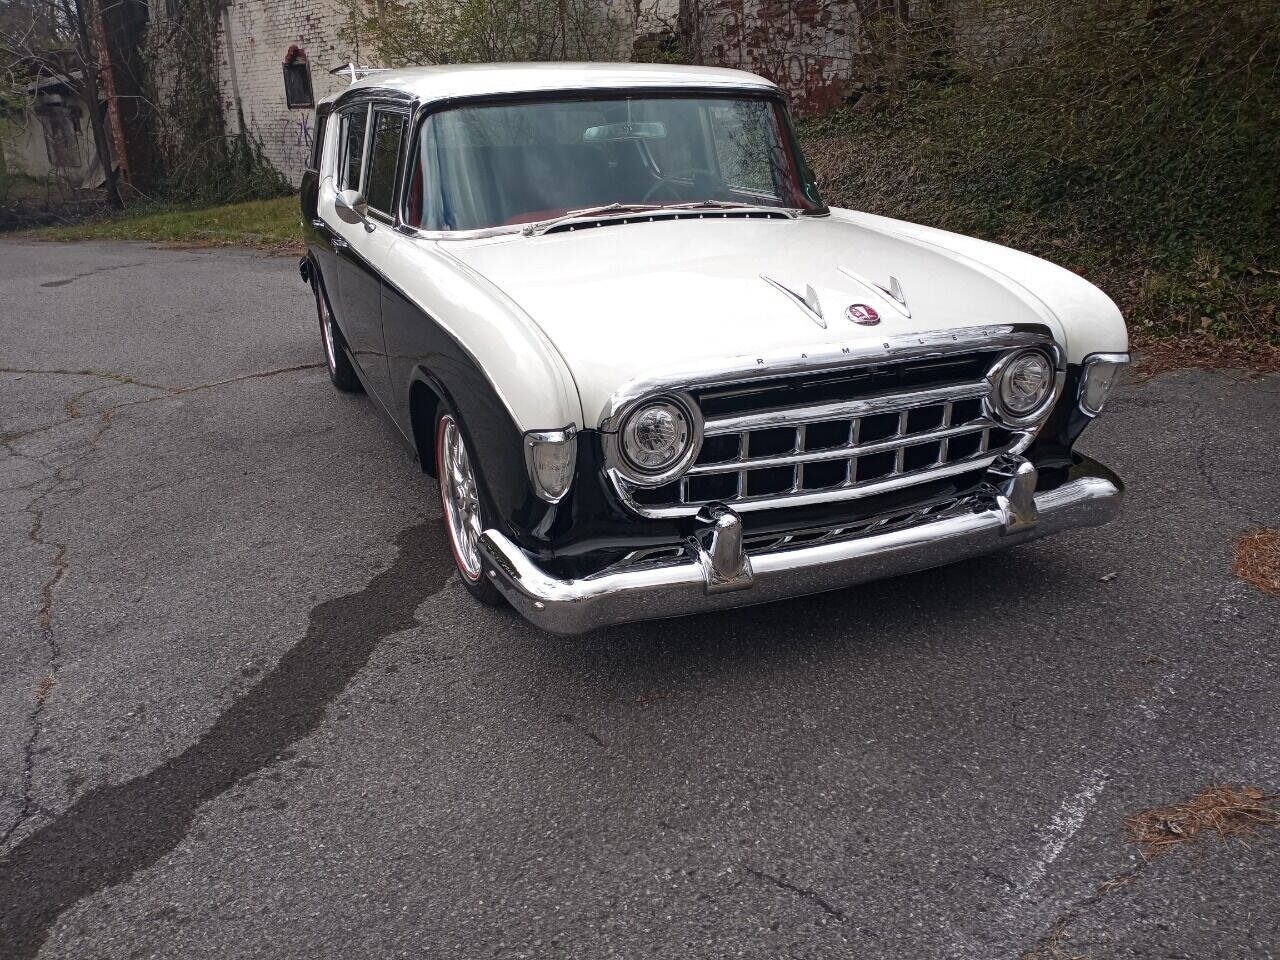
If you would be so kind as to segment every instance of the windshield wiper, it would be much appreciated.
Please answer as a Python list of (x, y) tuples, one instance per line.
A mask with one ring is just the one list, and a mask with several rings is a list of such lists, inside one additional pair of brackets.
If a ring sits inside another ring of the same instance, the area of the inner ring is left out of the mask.
[(735, 202), (710, 199), (706, 200), (683, 202), (663, 205), (663, 209), (682, 210), (707, 209), (734, 209), (753, 208), (757, 205)]
[(802, 212), (799, 208), (779, 207), (710, 199), (706, 200), (666, 204), (616, 203), (573, 210), (557, 217), (530, 223), (522, 228), (521, 233), (525, 236), (539, 235), (563, 222), (606, 214), (663, 211), (683, 211), (703, 209), (737, 209), (769, 211), (795, 219)]

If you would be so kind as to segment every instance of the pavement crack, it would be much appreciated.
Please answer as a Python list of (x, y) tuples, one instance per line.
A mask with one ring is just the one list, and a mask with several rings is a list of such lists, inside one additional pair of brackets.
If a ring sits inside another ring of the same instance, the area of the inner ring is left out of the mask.
[(847, 917), (845, 913), (816, 891), (792, 883), (780, 877), (744, 865), (745, 871), (757, 878), (796, 895), (815, 904), (824, 912), (842, 923), (847, 922)]
[(1057, 960), (1065, 955), (1062, 950), (1063, 944), (1069, 937), (1068, 928), (1088, 910), (1097, 905), (1113, 890), (1134, 881), (1146, 871), (1148, 865), (1145, 861), (1136, 866), (1114, 875), (1102, 883), (1092, 892), (1064, 908), (1051, 922), (1045, 934), (1022, 954), (1022, 960)]
[(151, 866), (183, 842), (200, 808), (231, 790), (239, 782), (278, 762), (294, 744), (311, 735), (326, 718), (329, 706), (365, 666), (382, 639), (415, 626), (419, 604), (442, 589), (456, 567), (450, 551), (442, 547), (438, 523), (423, 523), (405, 529), (396, 538), (397, 557), (360, 589), (322, 602), (312, 608), (306, 633), (260, 680), (233, 701), (194, 744), (143, 775), (87, 791), (67, 809), (15, 845), (0, 861), (0, 958), (26, 960), (37, 955), (58, 917), (72, 905)]
[[(179, 387), (142, 381), (128, 375), (94, 370), (50, 369), (0, 367), (0, 373), (25, 375), (92, 376), (123, 384), (159, 391), (161, 395), (120, 402), (102, 411), (102, 417), (109, 421), (116, 411), (161, 400), (247, 381), (321, 368), (324, 363), (307, 363), (248, 373), (214, 381)], [(78, 393), (65, 403), (66, 418), (24, 430), (0, 434), (0, 446), (5, 446), (13, 453), (13, 443), (60, 428), (81, 418), (78, 402), (102, 386)]]
[(162, 391), (177, 392), (180, 388), (143, 381), (131, 375), (88, 368), (79, 369), (61, 368), (27, 368), (0, 366), (0, 373), (22, 376), (31, 375), (82, 377), (91, 377), (108, 380), (118, 384), (134, 385)]
[(5, 846), (32, 815), (35, 759), (48, 701), (56, 687), (62, 662), (62, 650), (54, 628), (55, 593), (70, 568), (68, 543), (45, 538), (46, 503), (52, 495), (66, 490), (71, 470), (93, 452), (111, 425), (116, 410), (240, 382), (316, 368), (323, 364), (313, 363), (260, 371), (181, 388), (145, 382), (126, 374), (86, 369), (0, 367), (0, 373), (23, 375), (86, 376), (110, 381), (76, 393), (65, 403), (66, 419), (25, 431), (0, 435), (0, 443), (10, 455), (29, 460), (33, 459), (14, 448), (18, 440), (80, 419), (82, 414), (77, 405), (87, 395), (115, 384), (129, 384), (160, 391), (160, 395), (116, 404), (104, 410), (99, 416), (97, 428), (70, 463), (59, 465), (50, 473), (18, 488), (25, 492), (39, 491), (23, 509), (32, 519), (27, 538), (38, 547), (51, 548), (50, 573), (42, 585), (37, 620), (38, 629), (46, 649), (46, 672), (37, 689), (32, 708), (28, 715), (28, 732), (22, 746), (23, 766), (18, 811), (12, 822), (0, 832), (0, 847)]
[[(1241, 502), (1240, 497), (1233, 497), (1221, 488), (1218, 478), (1214, 475), (1209, 450), (1217, 435), (1210, 431), (1206, 431), (1195, 445), (1194, 462), (1197, 473), (1209, 492), (1210, 498), (1229, 511), (1257, 525), (1260, 523)], [(1192, 403), (1192, 410), (1187, 419), (1188, 423), (1203, 424), (1201, 390), (1197, 390), (1195, 395), (1186, 398)]]
[(78, 419), (82, 414), (79, 403), (92, 394), (108, 389), (116, 385), (113, 381), (77, 392), (64, 403), (64, 408), (68, 420)]
[(69, 568), (67, 542), (47, 540), (44, 534), (45, 510), (39, 505), (62, 481), (63, 467), (59, 467), (47, 480), (54, 485), (33, 499), (26, 508), (32, 517), (32, 524), (28, 531), (28, 541), (42, 548), (53, 548), (53, 555), (48, 562), (50, 573), (41, 586), (39, 610), (37, 616), (38, 629), (45, 646), (47, 672), (36, 689), (33, 706), (27, 717), (28, 733), (23, 743), (23, 762), (19, 808), (13, 822), (0, 833), (0, 846), (7, 844), (16, 831), (27, 821), (32, 811), (35, 757), (42, 728), (42, 719), (50, 696), (57, 684), (62, 662), (62, 650), (53, 626), (53, 612), (56, 588), (63, 582)]
[[(195, 385), (188, 387), (175, 389), (174, 394), (184, 394), (257, 379), (263, 379), (290, 373), (306, 371), (321, 368), (326, 364), (319, 362), (300, 364), (254, 372), (220, 380)], [(138, 403), (149, 402), (149, 400), (143, 400)], [(160, 398), (149, 398), (152, 400)]]

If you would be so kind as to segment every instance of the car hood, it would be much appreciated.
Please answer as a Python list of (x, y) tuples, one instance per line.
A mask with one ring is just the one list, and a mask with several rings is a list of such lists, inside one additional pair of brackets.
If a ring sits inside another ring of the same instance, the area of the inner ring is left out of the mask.
[[(515, 303), (544, 331), (566, 362), (577, 384), (587, 428), (595, 426), (611, 395), (629, 380), (662, 376), (664, 371), (739, 368), (766, 356), (772, 362), (838, 354), (846, 347), (856, 350), (909, 334), (1010, 323), (1042, 323), (1063, 343), (1060, 322), (1035, 295), (1005, 274), (955, 250), (877, 226), (832, 217), (793, 219), (687, 219), (607, 225), (533, 237), (507, 235), (480, 241), (446, 241), (440, 247)], [(874, 327), (855, 324), (845, 313), (855, 303), (871, 307), (881, 319)], [(818, 302), (825, 328), (774, 283)], [(907, 309), (899, 309), (887, 292), (896, 279)]]

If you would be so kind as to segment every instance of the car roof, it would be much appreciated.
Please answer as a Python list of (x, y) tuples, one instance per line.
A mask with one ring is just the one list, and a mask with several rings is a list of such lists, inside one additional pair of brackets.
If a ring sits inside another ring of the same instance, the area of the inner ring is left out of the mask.
[(417, 67), (374, 72), (321, 102), (331, 102), (361, 90), (393, 91), (409, 95), (423, 103), (464, 97), (541, 92), (589, 90), (620, 90), (632, 88), (714, 88), (776, 91), (776, 85), (761, 77), (744, 71), (721, 68), (663, 64), (554, 62), (550, 63), (502, 63)]

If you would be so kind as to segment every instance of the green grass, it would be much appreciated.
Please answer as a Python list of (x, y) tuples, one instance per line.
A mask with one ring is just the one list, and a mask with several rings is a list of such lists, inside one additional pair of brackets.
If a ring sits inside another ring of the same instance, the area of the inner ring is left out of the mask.
[(171, 243), (198, 246), (244, 246), (268, 249), (289, 250), (301, 246), (299, 199), (296, 195), (198, 209), (150, 206), (109, 219), (63, 227), (42, 228), (28, 234), (34, 238), (52, 240), (121, 240)]

